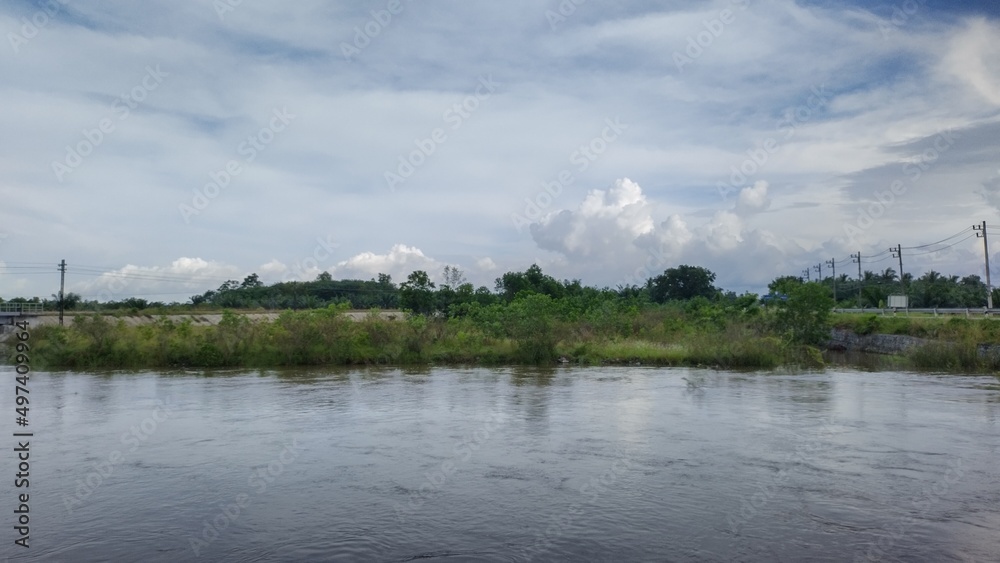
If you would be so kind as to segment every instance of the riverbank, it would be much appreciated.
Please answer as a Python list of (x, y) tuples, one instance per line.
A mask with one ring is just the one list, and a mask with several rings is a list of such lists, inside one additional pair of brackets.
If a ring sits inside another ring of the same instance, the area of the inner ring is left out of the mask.
[(1000, 373), (1000, 321), (980, 318), (903, 316), (861, 315), (854, 314), (834, 316), (831, 338), (827, 346), (832, 349), (894, 356), (903, 360), (907, 366), (916, 369), (966, 373)]
[(822, 363), (818, 349), (784, 341), (754, 322), (702, 322), (670, 307), (643, 311), (607, 311), (608, 315), (566, 320), (527, 310), (503, 317), (473, 314), (462, 318), (404, 317), (375, 312), (358, 319), (339, 308), (293, 311), (262, 317), (225, 312), (217, 322), (197, 324), (190, 318), (157, 317), (141, 324), (99, 315), (79, 316), (66, 326), (48, 324), (32, 327), (32, 360), (35, 365), (51, 368), (76, 368), (267, 367), (308, 365), (451, 364), (499, 365), (568, 363), (577, 365), (632, 364), (768, 369), (790, 364), (815, 366)]
[[(984, 343), (1000, 323), (948, 319), (935, 322), (890, 318), (834, 318), (830, 341), (823, 347), (805, 345), (788, 338), (766, 313), (743, 316), (735, 312), (715, 311), (711, 314), (669, 307), (614, 311), (572, 319), (526, 310), (502, 318), (479, 314), (456, 318), (437, 318), (378, 311), (362, 314), (335, 307), (325, 309), (249, 315), (225, 312), (213, 319), (168, 316), (144, 317), (141, 323), (127, 317), (80, 315), (65, 327), (47, 322), (31, 328), (32, 362), (42, 368), (101, 369), (267, 367), (315, 365), (504, 365), (535, 364), (701, 366), (734, 369), (772, 369), (784, 366), (817, 367), (824, 365), (821, 348), (891, 355), (904, 367), (962, 373), (994, 373), (1000, 370), (1000, 347)], [(905, 335), (875, 332), (888, 329)]]

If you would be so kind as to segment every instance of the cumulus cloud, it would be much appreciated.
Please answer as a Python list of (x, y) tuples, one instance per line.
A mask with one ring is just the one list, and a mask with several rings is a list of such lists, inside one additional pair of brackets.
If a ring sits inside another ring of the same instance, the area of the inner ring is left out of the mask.
[(576, 209), (553, 212), (531, 227), (531, 232), (538, 247), (563, 254), (570, 263), (588, 263), (594, 275), (616, 284), (637, 284), (667, 268), (685, 263), (710, 267), (719, 272), (723, 283), (762, 283), (772, 279), (791, 257), (804, 252), (802, 248), (768, 231), (749, 226), (747, 220), (770, 206), (767, 182), (760, 181), (742, 190), (732, 209), (717, 211), (706, 221), (694, 224), (695, 219), (675, 212), (659, 223), (653, 218), (654, 209), (638, 184), (628, 179), (620, 179), (609, 190), (592, 190)]
[(270, 280), (272, 279), (279, 278), (289, 271), (288, 266), (276, 259), (272, 259), (272, 260), (260, 266), (257, 272), (264, 279)]
[(744, 241), (743, 234), (744, 228), (743, 221), (735, 213), (727, 211), (721, 211), (716, 213), (711, 222), (700, 229), (701, 238), (714, 253), (726, 252), (734, 250)]
[(403, 281), (412, 272), (418, 270), (426, 271), (434, 279), (441, 273), (447, 264), (427, 256), (418, 248), (401, 244), (395, 244), (386, 254), (378, 254), (371, 252), (364, 252), (338, 263), (330, 270), (334, 278), (351, 279), (370, 279), (376, 277), (380, 273), (390, 274), (395, 281)]
[(768, 182), (760, 180), (749, 187), (743, 188), (740, 192), (737, 201), (735, 210), (737, 214), (744, 215), (748, 215), (765, 210), (770, 206), (771, 201), (768, 195)]
[(489, 257), (485, 257), (480, 259), (476, 263), (476, 267), (480, 270), (484, 272), (492, 272), (498, 268), (497, 264)]
[(651, 233), (654, 228), (650, 205), (638, 184), (627, 178), (617, 180), (609, 190), (592, 189), (575, 212), (565, 210), (548, 214), (530, 228), (532, 236), (541, 248), (579, 257), (599, 256), (630, 246), (637, 237)]

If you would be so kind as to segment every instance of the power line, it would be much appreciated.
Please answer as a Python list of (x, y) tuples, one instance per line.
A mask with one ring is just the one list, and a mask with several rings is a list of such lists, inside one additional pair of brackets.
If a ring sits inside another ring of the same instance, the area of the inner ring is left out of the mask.
[[(52, 275), (52, 272), (22, 272), (15, 274), (18, 276), (44, 275), (48, 276)], [(12, 273), (7, 273), (0, 271), (0, 275), (15, 275)]]
[(958, 233), (940, 241), (933, 243), (910, 247), (902, 247), (902, 249), (911, 250), (919, 249), (937, 245), (948, 241), (971, 231), (971, 228), (966, 228)]
[(866, 256), (863, 262), (865, 264), (873, 264), (883, 262), (887, 260), (890, 260), (896, 258), (892, 255), (888, 255), (878, 260), (870, 260)]
[[(928, 251), (919, 253), (911, 253), (907, 255), (911, 256), (921, 256), (934, 253), (943, 251), (953, 247), (966, 241), (976, 237), (977, 233), (973, 232), (963, 239), (959, 240), (954, 243), (935, 250)], [(905, 249), (907, 247), (902, 247)]]
[(106, 276), (115, 279), (129, 279), (164, 282), (179, 283), (192, 283), (221, 282), (230, 281), (231, 279), (222, 280), (221, 278), (212, 279), (208, 278), (188, 277), (184, 278), (180, 277), (171, 277), (160, 275), (134, 274), (130, 274), (111, 272), (91, 272), (72, 270), (71, 268), (70, 272), (81, 276), (100, 277)]

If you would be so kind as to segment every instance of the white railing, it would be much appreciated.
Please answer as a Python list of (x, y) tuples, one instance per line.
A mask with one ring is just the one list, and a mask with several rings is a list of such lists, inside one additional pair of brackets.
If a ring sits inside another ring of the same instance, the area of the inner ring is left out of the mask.
[(982, 307), (980, 308), (918, 308), (896, 309), (892, 308), (838, 309), (833, 310), (837, 313), (862, 313), (886, 315), (906, 314), (908, 313), (940, 315), (964, 315), (968, 317), (977, 315), (990, 316), (1000, 316), (1000, 309), (989, 309)]
[(43, 305), (39, 303), (0, 303), (0, 313), (28, 315), (41, 313), (43, 310)]

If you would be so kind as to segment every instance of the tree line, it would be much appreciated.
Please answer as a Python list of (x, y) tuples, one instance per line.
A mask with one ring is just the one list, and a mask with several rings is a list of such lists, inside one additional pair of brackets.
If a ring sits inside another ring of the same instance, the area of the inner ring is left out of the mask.
[[(355, 309), (404, 309), (418, 313), (450, 316), (467, 314), (470, 307), (512, 302), (519, 294), (534, 294), (592, 302), (622, 298), (655, 304), (699, 298), (733, 300), (739, 296), (715, 286), (716, 274), (704, 267), (684, 265), (666, 269), (663, 274), (647, 279), (645, 284), (598, 288), (583, 285), (580, 280), (558, 280), (534, 264), (524, 271), (508, 272), (497, 278), (492, 288), (470, 284), (458, 268), (446, 265), (439, 283), (433, 282), (427, 271), (415, 270), (400, 284), (395, 283), (389, 274), (381, 274), (369, 280), (334, 280), (329, 272), (322, 272), (312, 281), (290, 281), (264, 284), (256, 273), (246, 276), (243, 281), (228, 280), (217, 289), (191, 296), (187, 303), (167, 303), (131, 297), (105, 302), (86, 300), (74, 293), (65, 294), (63, 302), (66, 310), (107, 311), (181, 311), (219, 309), (303, 310), (342, 305)], [(864, 271), (861, 281), (842, 274), (836, 278), (828, 277), (813, 283), (826, 289), (838, 307), (885, 308), (890, 295), (906, 292), (911, 308), (976, 308), (986, 306), (987, 287), (978, 275), (946, 276), (932, 270), (917, 278), (905, 273), (901, 281), (893, 268), (880, 272)], [(795, 286), (807, 283), (802, 277), (780, 276), (767, 285), (772, 296), (788, 295)], [(47, 298), (15, 298), (7, 302), (41, 303), (47, 311), (59, 309), (58, 295)], [(1000, 290), (994, 289), (994, 300), (1000, 304)]]
[[(917, 278), (906, 272), (901, 279), (895, 269), (888, 268), (882, 272), (864, 271), (861, 280), (849, 278), (845, 273), (836, 278), (828, 277), (816, 282), (828, 289), (838, 306), (844, 308), (886, 308), (890, 295), (908, 295), (910, 308), (981, 308), (987, 305), (987, 285), (978, 275), (958, 276), (947, 276), (932, 270)], [(789, 286), (806, 283), (801, 277), (782, 276), (771, 282), (768, 287), (772, 294), (787, 293)], [(1000, 290), (992, 289), (994, 303), (1000, 303)]]

